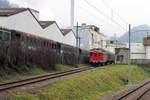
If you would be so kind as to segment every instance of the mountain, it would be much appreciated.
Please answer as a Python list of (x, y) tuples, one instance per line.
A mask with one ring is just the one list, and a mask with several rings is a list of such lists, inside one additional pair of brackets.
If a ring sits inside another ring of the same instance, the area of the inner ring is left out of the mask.
[[(148, 25), (138, 25), (140, 26), (133, 27), (131, 30), (131, 42), (141, 43), (143, 40), (143, 38), (147, 36), (147, 34), (150, 34), (150, 26)], [(125, 34), (121, 36), (118, 40), (118, 41), (123, 42), (128, 42), (129, 38), (128, 40), (129, 36), (129, 32), (125, 32), (127, 33), (123, 33)]]

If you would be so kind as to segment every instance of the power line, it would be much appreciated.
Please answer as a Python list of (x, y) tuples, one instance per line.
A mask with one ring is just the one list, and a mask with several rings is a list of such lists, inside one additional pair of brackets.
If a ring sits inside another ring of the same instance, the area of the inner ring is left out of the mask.
[(118, 13), (114, 11), (112, 7), (104, 0), (102, 0), (105, 5), (113, 11), (113, 13), (115, 13), (121, 20), (127, 24), (129, 23), (121, 17)]
[(110, 17), (102, 11), (89, 2), (90, 1), (84, 0), (88, 5), (95, 9), (100, 13), (110, 20), (119, 26), (124, 30), (126, 30), (124, 27), (114, 20), (112, 21), (112, 18)]

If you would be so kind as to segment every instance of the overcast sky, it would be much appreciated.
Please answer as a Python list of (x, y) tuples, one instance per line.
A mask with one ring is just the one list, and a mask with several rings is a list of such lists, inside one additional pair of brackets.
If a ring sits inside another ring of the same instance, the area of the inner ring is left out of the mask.
[[(125, 31), (126, 27), (127, 26), (125, 22), (120, 19), (114, 12), (112, 16), (112, 12), (111, 9), (107, 6), (105, 4), (103, 1), (103, 0), (88, 0), (90, 3), (99, 9), (104, 13), (117, 22), (119, 24), (117, 24), (113, 22), (109, 19), (107, 18), (99, 12), (95, 10), (95, 9), (91, 7), (83, 0), (75, 0), (75, 22), (79, 21), (79, 24), (84, 23), (95, 25), (99, 27), (104, 34), (108, 36), (113, 36), (116, 32), (117, 36), (121, 36)], [(29, 0), (8, 0), (12, 3), (15, 3), (22, 7), (29, 7), (37, 10), (40, 11), (40, 19), (43, 20), (56, 20), (60, 27), (64, 28), (70, 25), (70, 0), (30, 0), (29, 4), (28, 1)], [(104, 0), (106, 2), (112, 7), (114, 11), (118, 13), (121, 17), (133, 26), (135, 26), (143, 24), (150, 24), (150, 0)], [(120, 26), (121, 24), (121, 28)]]

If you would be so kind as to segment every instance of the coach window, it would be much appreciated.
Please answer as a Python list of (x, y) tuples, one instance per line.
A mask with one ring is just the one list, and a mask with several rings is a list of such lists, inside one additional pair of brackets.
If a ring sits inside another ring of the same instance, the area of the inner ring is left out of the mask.
[(16, 35), (16, 39), (20, 39), (21, 35), (17, 33), (16, 33), (15, 37)]
[(9, 39), (9, 33), (5, 32), (5, 41), (8, 41)]
[(21, 39), (24, 43), (25, 39), (25, 36), (22, 35), (21, 38)]
[(46, 47), (48, 47), (48, 42), (46, 42)]
[(0, 41), (4, 40), (3, 39), (3, 33), (4, 32), (0, 31)]
[(54, 44), (52, 42), (52, 48), (54, 48)]

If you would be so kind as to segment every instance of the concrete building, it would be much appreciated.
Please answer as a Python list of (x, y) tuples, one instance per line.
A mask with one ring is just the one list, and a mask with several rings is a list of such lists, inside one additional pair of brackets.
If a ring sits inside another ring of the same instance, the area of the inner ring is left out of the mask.
[(113, 41), (107, 41), (106, 47), (105, 50), (106, 50), (114, 54), (115, 54), (115, 48), (126, 48), (127, 47), (125, 43), (117, 43)]
[[(146, 59), (146, 55), (145, 46), (141, 43), (131, 43), (131, 59)], [(126, 42), (126, 48), (130, 47), (129, 46), (128, 42), (127, 44)]]
[(145, 56), (146, 59), (150, 59), (150, 35), (148, 35), (148, 36), (144, 38), (143, 43), (143, 44), (145, 48), (146, 55)]
[(128, 64), (128, 60), (129, 50), (128, 48), (116, 48), (115, 51), (115, 63), (118, 64)]
[[(27, 8), (0, 8), (0, 27), (6, 28), (8, 29), (12, 29), (28, 33), (32, 34), (49, 39), (62, 43), (66, 43), (73, 46), (77, 46), (74, 44), (76, 44), (75, 40), (66, 40), (68, 39), (67, 37), (72, 37), (70, 38), (73, 39), (76, 37), (73, 35), (66, 35), (68, 36), (65, 38), (62, 32), (59, 27), (55, 21), (40, 21), (39, 18), (39, 12), (35, 10)], [(71, 32), (70, 34), (72, 34)]]
[[(96, 48), (103, 48), (103, 50), (106, 46), (106, 37), (105, 35), (101, 33), (99, 28), (93, 25), (89, 25), (83, 24), (82, 25), (78, 27), (78, 33), (79, 43), (78, 43), (80, 48), (82, 48), (88, 50)], [(77, 31), (76, 33), (76, 31), (77, 27), (75, 25), (73, 30), (76, 36)]]

